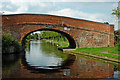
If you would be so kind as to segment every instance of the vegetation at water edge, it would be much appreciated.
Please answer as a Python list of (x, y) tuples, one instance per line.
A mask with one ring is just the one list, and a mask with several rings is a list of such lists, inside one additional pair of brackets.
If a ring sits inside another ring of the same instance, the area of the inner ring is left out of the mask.
[(20, 52), (20, 46), (21, 46), (19, 41), (18, 41), (11, 36), (10, 33), (2, 33), (2, 53), (5, 53), (3, 54), (8, 53), (16, 53)]
[(64, 35), (57, 32), (51, 31), (41, 31), (41, 39), (45, 40), (56, 43), (60, 46), (58, 47), (68, 47), (69, 45), (69, 41), (68, 40)]

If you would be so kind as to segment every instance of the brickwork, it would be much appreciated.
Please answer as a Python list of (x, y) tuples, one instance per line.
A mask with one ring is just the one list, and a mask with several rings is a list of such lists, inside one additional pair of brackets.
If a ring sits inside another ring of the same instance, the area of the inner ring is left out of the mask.
[[(78, 19), (69, 18), (65, 17), (53, 16), (49, 15), (27, 14), (19, 14), (17, 15), (3, 15), (2, 18), (2, 28), (3, 32), (7, 32), (12, 34), (12, 36), (21, 41), (30, 33), (39, 30), (50, 30), (58, 32), (65, 35), (68, 39), (70, 43), (70, 45), (69, 47), (73, 48), (78, 47), (76, 48), (85, 47), (107, 47), (108, 45), (110, 46), (114, 46), (114, 27), (113, 25), (109, 25), (95, 22), (89, 21)], [(66, 27), (70, 30), (65, 30), (65, 28)]]

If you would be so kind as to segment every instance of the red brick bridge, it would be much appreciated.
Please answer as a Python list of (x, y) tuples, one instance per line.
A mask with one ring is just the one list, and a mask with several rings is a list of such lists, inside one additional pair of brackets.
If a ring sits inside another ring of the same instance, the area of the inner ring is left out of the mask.
[(47, 30), (54, 31), (58, 32), (66, 36), (69, 41), (69, 47), (72, 48), (78, 48), (95, 47), (107, 47), (108, 45), (110, 46), (114, 46), (114, 27), (115, 26), (106, 24), (95, 22), (79, 19), (64, 17), (50, 15), (32, 14), (13, 14), (11, 15), (2, 15), (2, 31), (7, 33), (11, 33), (12, 36), (21, 41), (24, 41), (27, 35), (35, 31)]

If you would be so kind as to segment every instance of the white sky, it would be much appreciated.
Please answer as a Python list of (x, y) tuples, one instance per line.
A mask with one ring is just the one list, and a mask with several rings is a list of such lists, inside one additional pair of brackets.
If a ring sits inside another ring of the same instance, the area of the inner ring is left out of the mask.
[(118, 29), (117, 24), (119, 22), (115, 21), (117, 22), (114, 21), (118, 18), (116, 16), (111, 14), (113, 9), (117, 9), (116, 8), (118, 5), (118, 1), (120, 0), (2, 0), (0, 3), (0, 12), (4, 12), (4, 14), (15, 14), (24, 13), (41, 14), (48, 14), (52, 15), (65, 16), (75, 18), (88, 20), (98, 22), (104, 23), (105, 22), (109, 22), (109, 24), (114, 24), (115, 26), (115, 30), (117, 30)]

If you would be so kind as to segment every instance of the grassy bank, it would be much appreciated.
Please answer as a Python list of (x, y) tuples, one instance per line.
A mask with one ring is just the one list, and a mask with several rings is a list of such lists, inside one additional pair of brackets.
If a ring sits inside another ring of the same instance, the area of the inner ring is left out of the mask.
[(117, 59), (120, 57), (120, 51), (118, 51), (118, 46), (114, 47), (107, 47), (93, 48), (78, 48), (74, 51), (77, 52), (79, 52), (86, 53), (99, 56), (106, 57), (110, 58)]

